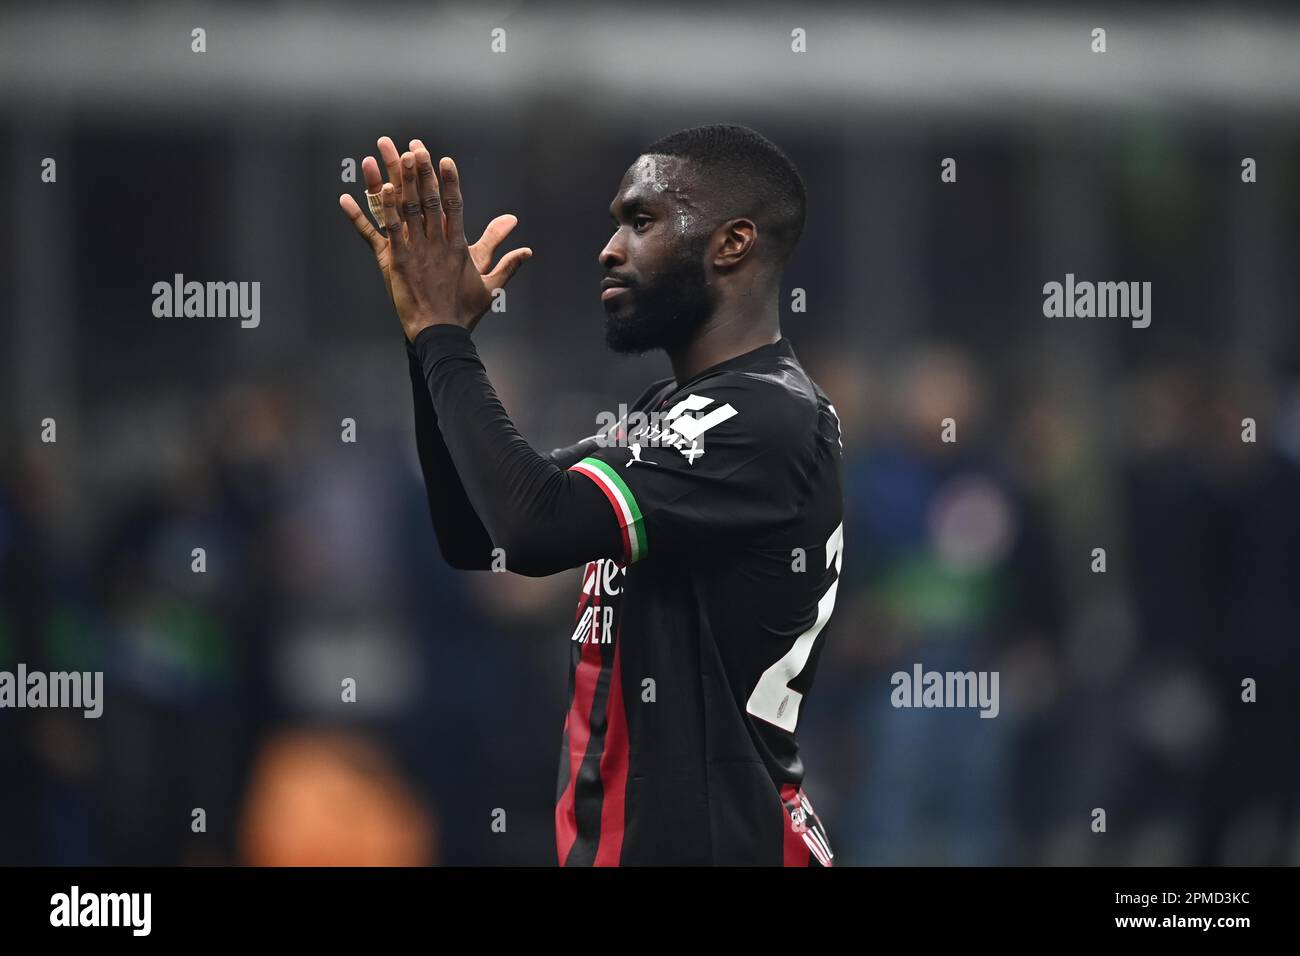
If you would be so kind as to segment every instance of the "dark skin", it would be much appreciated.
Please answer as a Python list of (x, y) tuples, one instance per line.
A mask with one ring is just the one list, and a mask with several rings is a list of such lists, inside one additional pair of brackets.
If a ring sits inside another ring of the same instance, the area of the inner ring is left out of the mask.
[[(604, 300), (610, 321), (629, 316), (637, 307), (637, 291), (652, 282), (667, 262), (694, 238), (703, 241), (702, 268), (714, 306), (699, 329), (684, 345), (667, 349), (677, 382), (684, 382), (702, 370), (779, 339), (779, 271), (759, 254), (759, 226), (750, 218), (721, 219), (704, 198), (711, 193), (689, 161), (677, 157), (641, 156), (624, 175), (610, 209), (617, 229), (597, 258), (608, 276), (631, 285)], [(451, 324), (472, 330), (491, 304), (493, 290), (502, 287), (532, 253), (528, 248), (512, 250), (491, 269), (496, 250), (518, 220), (510, 214), (493, 219), (478, 242), (471, 246), (464, 237), (463, 206), (458, 169), (449, 157), (442, 158), (436, 170), (422, 141), (412, 140), (408, 151), (399, 155), (390, 138), (382, 137), (377, 143), (389, 180), (381, 183), (379, 164), (370, 156), (361, 164), (368, 192), (382, 192), (387, 238), (376, 231), (352, 196), (340, 196), (340, 206), (373, 251), (409, 342), (430, 325)]]
[[(758, 254), (759, 226), (750, 218), (732, 218), (721, 221), (709, 231), (703, 254), (704, 272), (715, 302), (712, 312), (696, 335), (683, 347), (668, 350), (676, 381), (684, 382), (709, 367), (779, 339), (779, 274)], [(722, 218), (703, 199), (711, 193), (689, 161), (678, 157), (642, 156), (625, 173), (609, 210), (617, 229), (598, 257), (609, 279), (625, 279), (634, 285), (650, 281), (691, 234)], [(605, 301), (607, 313), (615, 320), (636, 308), (635, 295), (624, 291)]]
[(419, 139), (410, 141), (410, 149), (399, 155), (393, 140), (385, 136), (376, 141), (389, 181), (382, 182), (377, 161), (368, 155), (361, 165), (368, 192), (383, 196), (386, 237), (373, 226), (354, 198), (346, 194), (339, 196), (340, 206), (373, 252), (407, 338), (412, 343), (421, 330), (433, 324), (456, 324), (472, 330), (491, 304), (493, 291), (504, 286), (533, 251), (527, 247), (510, 251), (491, 269), (497, 248), (518, 222), (511, 213), (493, 218), (476, 244), (468, 245), (464, 235), (463, 208), (458, 171), (451, 157), (443, 157), (435, 174), (431, 155)]

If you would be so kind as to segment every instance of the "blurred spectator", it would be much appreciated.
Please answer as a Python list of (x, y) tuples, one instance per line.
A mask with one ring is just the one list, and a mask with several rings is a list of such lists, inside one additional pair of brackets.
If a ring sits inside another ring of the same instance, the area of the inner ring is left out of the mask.
[(239, 841), (241, 861), (253, 866), (426, 866), (438, 863), (438, 836), (435, 822), (414, 795), (395, 766), (373, 742), (351, 733), (300, 730), (282, 732), (268, 739), (257, 760), (244, 807)]

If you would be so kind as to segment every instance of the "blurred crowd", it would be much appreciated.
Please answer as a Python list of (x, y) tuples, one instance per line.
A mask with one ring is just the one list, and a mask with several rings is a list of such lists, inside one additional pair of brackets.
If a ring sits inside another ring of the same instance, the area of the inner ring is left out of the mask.
[[(803, 363), (833, 399), (844, 427), (845, 549), (842, 584), (800, 733), (808, 781), (841, 865), (1300, 863), (1300, 695), (1300, 365), (1282, 358), (1248, 396), (1214, 371), (1208, 353), (1166, 355), (1120, 373), (1088, 412), (1030, 374), (1010, 379), (999, 366), (950, 342), (914, 343), (892, 354), (869, 354), (786, 323)], [(311, 418), (307, 400), (285, 380), (240, 384), (158, 426), (149, 451), (85, 479), (74, 443), (8, 439), (0, 470), (0, 669), (103, 670), (106, 704), (98, 721), (74, 711), (0, 711), (0, 864), (553, 864), (553, 801), (576, 571), (541, 580), (449, 570), (438, 557), (408, 425), (369, 429), (355, 446)], [(982, 720), (974, 710), (893, 708), (889, 675), (917, 664), (931, 670), (1000, 672), (1000, 715)], [(524, 388), (509, 362), (487, 363), (503, 394)], [(94, 495), (92, 524), (66, 521), (70, 499)], [(574, 438), (588, 432), (594, 408), (571, 423)], [(957, 442), (940, 441), (942, 419), (955, 420)], [(1258, 441), (1241, 440), (1245, 417), (1258, 421)], [(395, 344), (390, 372), (400, 382), (405, 358)], [(193, 548), (205, 548), (206, 571), (192, 572)], [(1257, 681), (1257, 701), (1242, 701), (1245, 679)]]

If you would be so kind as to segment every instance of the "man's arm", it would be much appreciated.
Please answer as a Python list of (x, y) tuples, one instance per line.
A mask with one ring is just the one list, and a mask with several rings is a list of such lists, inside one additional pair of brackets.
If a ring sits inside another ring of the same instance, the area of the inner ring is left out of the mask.
[[(486, 570), (491, 568), (493, 542), (466, 493), (442, 434), (417, 353), (409, 342), (405, 342), (412, 388), (417, 449), (431, 515), (442, 557), (453, 567), (462, 570)], [(594, 435), (568, 446), (554, 449), (543, 457), (565, 470), (593, 452), (601, 446)]]
[(404, 339), (413, 397), (413, 409), (417, 450), (432, 521), (442, 556), (452, 567), (463, 570), (485, 570), (490, 568), (493, 543), (468, 498), (439, 428), (436, 414), (416, 352)]
[(419, 332), (414, 347), (448, 455), (470, 504), (492, 542), (503, 549), (506, 569), (530, 576), (548, 575), (602, 557), (627, 558), (626, 537), (607, 498), (598, 485), (582, 475), (560, 468), (554, 460), (533, 450), (515, 428), (491, 385), (468, 330), (454, 325), (434, 325)]
[[(472, 507), (444, 442), (423, 375), (408, 336), (405, 342), (412, 389), (415, 431), (420, 464), (431, 514), (441, 553), (451, 566), (461, 569), (488, 569), (491, 565), (492, 540)], [(508, 214), (492, 219), (478, 242), (466, 249), (470, 260), (489, 292), (504, 285), (522, 260), (520, 249), (508, 255), (493, 270), (492, 265), (497, 248), (517, 223), (516, 217)], [(388, 237), (378, 232), (368, 221), (352, 197), (341, 197), (341, 206), (374, 254), (390, 298), (393, 294), (391, 279), (392, 251)], [(441, 219), (438, 209), (440, 201), (430, 163), (425, 162), (418, 187), (411, 176), (409, 193), (429, 214), (429, 219), (419, 215), (417, 226), (423, 230)], [(389, 182), (407, 190), (401, 155), (387, 136), (378, 141), (380, 157), (387, 170)], [(361, 162), (367, 194), (378, 194), (384, 184), (379, 163), (370, 155)], [(411, 146), (424, 152), (422, 142), (412, 139)], [(404, 224), (399, 230), (404, 237), (409, 231)]]
[(515, 429), (492, 388), (467, 328), (441, 323), (419, 331), (414, 343), (448, 450), (474, 508), (495, 543), (506, 550), (506, 568), (528, 575), (544, 575), (597, 558), (611, 557), (626, 565), (642, 560), (653, 550), (663, 560), (687, 562), (732, 548), (778, 541), (787, 548), (783, 530), (796, 526), (808, 493), (808, 462), (829, 452), (826, 438), (815, 426), (816, 407), (790, 396), (783, 386), (760, 377), (724, 375), (698, 385), (690, 397), (678, 403), (702, 406), (699, 417), (683, 411), (668, 428), (684, 440), (645, 447), (635, 456), (630, 445), (595, 443), (583, 459), (562, 468), (554, 459), (537, 454)]

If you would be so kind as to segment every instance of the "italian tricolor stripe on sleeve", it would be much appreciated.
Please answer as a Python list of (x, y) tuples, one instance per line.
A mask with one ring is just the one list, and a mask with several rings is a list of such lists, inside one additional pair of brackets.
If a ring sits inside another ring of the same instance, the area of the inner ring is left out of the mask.
[(601, 489), (612, 505), (618, 518), (623, 537), (625, 562), (629, 564), (636, 562), (647, 554), (647, 543), (643, 517), (634, 497), (627, 485), (612, 467), (599, 459), (588, 457), (571, 466), (570, 470), (580, 473), (594, 481)]

